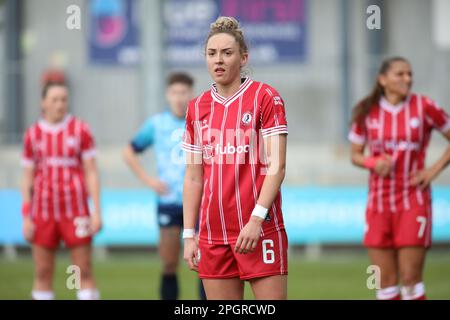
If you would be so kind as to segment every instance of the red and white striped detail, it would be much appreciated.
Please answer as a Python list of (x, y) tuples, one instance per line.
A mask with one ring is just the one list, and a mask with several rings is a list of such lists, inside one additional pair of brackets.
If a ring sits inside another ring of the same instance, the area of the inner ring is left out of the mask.
[(87, 194), (84, 180), (83, 161), (95, 157), (95, 146), (93, 138), (87, 125), (75, 117), (68, 115), (59, 124), (51, 124), (41, 119), (26, 131), (22, 164), (34, 168), (34, 175), (31, 214), (34, 218), (45, 220), (59, 220), (64, 217), (69, 219), (79, 215), (88, 215)]

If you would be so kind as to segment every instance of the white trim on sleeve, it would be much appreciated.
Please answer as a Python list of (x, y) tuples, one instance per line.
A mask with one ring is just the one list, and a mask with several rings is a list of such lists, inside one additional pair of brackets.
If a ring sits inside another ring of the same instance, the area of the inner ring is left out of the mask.
[(357, 134), (353, 131), (349, 133), (348, 138), (349, 141), (355, 144), (364, 145), (366, 141), (365, 137)]
[(83, 160), (87, 160), (95, 157), (96, 155), (96, 150), (97, 149), (93, 148), (82, 152), (82, 158)]
[(446, 123), (440, 128), (439, 127), (439, 131), (445, 134), (446, 132), (450, 130), (450, 119), (448, 119)]
[(186, 152), (189, 152), (193, 153), (202, 154), (202, 148), (198, 146), (193, 145), (183, 142), (181, 146), (181, 149)]
[(23, 157), (21, 160), (21, 166), (27, 168), (33, 168), (34, 166), (34, 161), (31, 159), (30, 159)]
[(275, 135), (284, 134), (288, 134), (288, 132), (287, 125), (279, 125), (281, 126), (277, 126), (261, 130), (263, 138), (264, 138)]

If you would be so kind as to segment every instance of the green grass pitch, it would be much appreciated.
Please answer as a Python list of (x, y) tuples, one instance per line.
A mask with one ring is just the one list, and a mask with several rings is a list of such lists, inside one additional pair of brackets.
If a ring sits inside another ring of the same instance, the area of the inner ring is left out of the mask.
[[(302, 254), (290, 254), (289, 259), (288, 299), (374, 299), (374, 290), (367, 289), (366, 282), (369, 275), (365, 272), (369, 264), (368, 258), (363, 254), (324, 254), (316, 261), (307, 261)], [(155, 253), (110, 253), (106, 259), (94, 259), (94, 271), (101, 294), (103, 299), (158, 299), (160, 263)], [(33, 275), (33, 267), (32, 260), (29, 254), (21, 254), (16, 261), (8, 261), (0, 256), (0, 299), (29, 299)], [(425, 281), (428, 299), (450, 299), (450, 256), (448, 252), (430, 252), (427, 258), (425, 273)], [(75, 299), (75, 291), (66, 288), (66, 270), (70, 263), (67, 254), (61, 252), (58, 256), (54, 286), (57, 299)], [(179, 268), (180, 290), (180, 299), (197, 299), (198, 285), (196, 275), (187, 269), (183, 260)], [(245, 299), (252, 299), (253, 295), (248, 284), (246, 284)]]

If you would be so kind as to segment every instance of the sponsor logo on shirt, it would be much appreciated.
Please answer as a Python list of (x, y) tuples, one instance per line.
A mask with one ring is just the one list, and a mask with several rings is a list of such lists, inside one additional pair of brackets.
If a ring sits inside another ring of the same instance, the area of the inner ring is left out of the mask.
[(274, 105), (283, 105), (283, 103), (280, 96), (275, 96), (273, 97)]
[(250, 150), (250, 145), (242, 145), (236, 146), (232, 145), (228, 142), (226, 146), (223, 146), (219, 144), (218, 144), (214, 147), (209, 144), (204, 146), (203, 149), (203, 156), (205, 159), (209, 159), (213, 157), (218, 154), (226, 155), (230, 155), (248, 153)]

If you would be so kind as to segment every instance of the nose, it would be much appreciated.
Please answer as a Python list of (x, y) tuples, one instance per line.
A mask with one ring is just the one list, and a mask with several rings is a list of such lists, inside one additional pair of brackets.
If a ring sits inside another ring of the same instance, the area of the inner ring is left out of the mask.
[(221, 53), (218, 53), (216, 56), (216, 64), (223, 64), (223, 57)]

